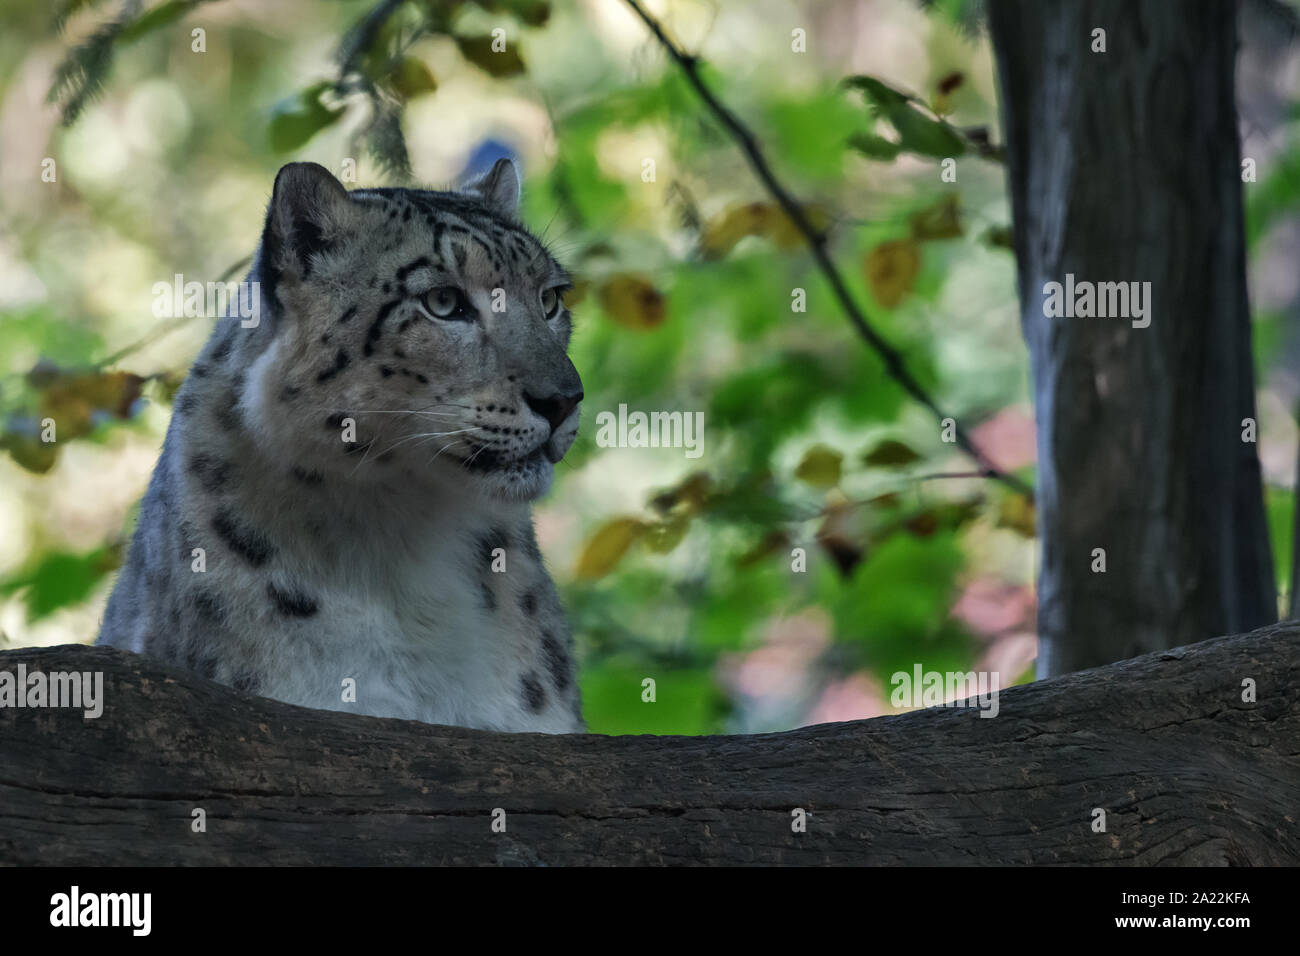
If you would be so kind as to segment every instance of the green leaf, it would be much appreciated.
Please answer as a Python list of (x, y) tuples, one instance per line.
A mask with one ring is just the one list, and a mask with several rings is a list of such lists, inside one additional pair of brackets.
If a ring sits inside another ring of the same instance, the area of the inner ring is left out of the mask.
[(405, 99), (410, 99), (422, 94), (435, 91), (437, 87), (436, 80), (426, 63), (417, 58), (408, 56), (400, 59), (390, 75), (389, 81), (395, 92)]
[[(717, 731), (718, 718), (723, 709), (723, 698), (707, 669), (674, 669), (648, 663), (641, 667), (583, 669), (580, 676), (584, 715), (590, 732), (605, 734), (666, 734), (697, 735)], [(654, 679), (655, 701), (642, 701), (646, 679)]]
[(1266, 515), (1272, 545), (1278, 589), (1284, 593), (1289, 590), (1293, 556), (1295, 497), (1295, 492), (1291, 489), (1268, 487), (1266, 491)]
[(907, 151), (935, 158), (951, 158), (964, 154), (966, 148), (964, 140), (945, 123), (928, 118), (909, 105), (892, 110), (887, 117), (898, 133), (902, 148)]
[(911, 97), (907, 94), (896, 89), (873, 77), (862, 75), (855, 75), (845, 78), (844, 83), (847, 87), (860, 90), (865, 94), (869, 102), (874, 108), (884, 111), (898, 106), (907, 104)]
[(296, 96), (279, 101), (273, 108), (269, 128), (269, 140), (272, 151), (278, 153), (290, 152), (303, 146), (316, 134), (340, 119), (343, 113), (342, 107), (326, 107), (320, 100), (321, 95), (328, 89), (332, 88), (332, 83), (326, 81), (313, 85)]
[(101, 579), (120, 564), (120, 554), (116, 548), (102, 548), (83, 554), (53, 552), (46, 555), (35, 565), (0, 582), (0, 594), (10, 595), (24, 590), (29, 621), (36, 621), (61, 608), (79, 603), (87, 598)]
[(766, 141), (780, 144), (782, 163), (797, 175), (826, 180), (841, 180), (844, 155), (843, 143), (861, 123), (861, 109), (836, 91), (829, 90), (787, 99), (781, 98), (765, 104), (765, 128), (760, 137)]
[(946, 123), (926, 116), (913, 105), (914, 98), (872, 77), (866, 76), (852, 76), (845, 81), (846, 86), (863, 91), (874, 114), (888, 122), (898, 133), (901, 150), (935, 158), (949, 158), (962, 155), (966, 149), (965, 140)]
[(551, 5), (549, 0), (477, 0), (477, 5), (490, 12), (504, 12), (512, 15), (523, 23), (530, 26), (542, 26), (548, 21), (551, 13)]
[(193, 0), (170, 0), (170, 1), (150, 10), (122, 30), (119, 38), (124, 41), (133, 41), (148, 33), (168, 25), (184, 17), (194, 6)]
[(464, 58), (497, 78), (520, 74), (525, 71), (525, 65), (519, 54), (515, 43), (507, 42), (503, 50), (493, 50), (494, 37), (488, 35), (458, 36), (454, 39)]
[(1268, 167), (1257, 167), (1256, 175), (1260, 177), (1257, 182), (1244, 184), (1246, 230), (1248, 247), (1253, 248), (1280, 218), (1288, 216), (1300, 205), (1300, 151), (1295, 148), (1295, 140), (1291, 139), (1285, 148), (1279, 151)]
[(957, 633), (944, 627), (956, 586), (956, 576), (964, 562), (964, 555), (952, 531), (940, 531), (929, 536), (893, 535), (875, 547), (857, 568), (833, 607), (838, 638), (859, 645), (884, 674), (909, 667), (927, 647), (952, 641)]
[(857, 132), (849, 137), (848, 142), (850, 146), (868, 158), (885, 161), (891, 161), (896, 158), (902, 149), (902, 145), (870, 132)]
[(889, 439), (880, 442), (870, 451), (863, 456), (863, 462), (869, 466), (884, 467), (899, 467), (914, 463), (922, 457), (909, 446), (898, 440)]

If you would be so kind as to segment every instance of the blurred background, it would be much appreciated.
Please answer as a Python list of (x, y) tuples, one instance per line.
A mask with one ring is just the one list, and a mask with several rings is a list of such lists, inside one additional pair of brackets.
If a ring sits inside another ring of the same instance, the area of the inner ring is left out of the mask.
[[(156, 318), (154, 283), (241, 278), (256, 244), (275, 171), (288, 160), (315, 160), (356, 186), (414, 183), (443, 189), (502, 155), (516, 156), (525, 175), (523, 216), (580, 280), (569, 300), (577, 324), (571, 353), (586, 385), (582, 433), (536, 513), (539, 542), (574, 622), (588, 726), (600, 733), (756, 732), (891, 713), (889, 676), (899, 670), (996, 671), (1003, 686), (1031, 679), (1034, 656), (1034, 508), (1023, 496), (978, 476), (929, 411), (907, 397), (846, 319), (804, 241), (646, 28), (622, 0), (501, 0), (383, 3), (342, 0), (228, 0), (165, 2), (4, 0), (0, 84), (0, 647), (92, 641), (169, 419), (171, 398), (212, 325), (211, 317)], [(1034, 438), (989, 43), (967, 3), (902, 0), (664, 0), (646, 5), (684, 48), (701, 56), (703, 77), (753, 133), (778, 176), (820, 228), (852, 294), (929, 392), (1003, 470), (1033, 481)], [(1298, 246), (1294, 215), (1300, 191), (1300, 154), (1292, 148), (1298, 71), (1294, 49), (1265, 32), (1247, 38), (1240, 73), (1243, 151), (1271, 170), (1247, 191), (1262, 457), (1280, 589), (1288, 582), (1296, 452)], [(630, 411), (703, 413), (702, 450), (598, 446), (596, 415)], [(59, 421), (57, 442), (40, 441), (43, 418)]]

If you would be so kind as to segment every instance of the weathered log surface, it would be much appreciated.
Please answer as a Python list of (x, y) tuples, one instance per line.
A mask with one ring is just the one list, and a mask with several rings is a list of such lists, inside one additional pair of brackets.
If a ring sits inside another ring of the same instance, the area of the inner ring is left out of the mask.
[[(0, 670), (102, 670), (107, 705), (97, 721), (71, 710), (0, 709), (0, 862), (11, 864), (1010, 864), (1015, 863), (1300, 864), (1300, 624), (1291, 622), (1002, 692), (998, 717), (945, 708), (769, 735), (696, 738), (506, 735), (299, 708), (242, 694), (152, 660), (105, 648), (69, 646), (0, 653)], [(792, 809), (809, 811), (807, 833), (792, 833)], [(206, 810), (206, 833), (191, 832), (192, 810)], [(1257, 703), (1242, 702), (1242, 681), (1257, 682)], [(506, 833), (491, 830), (493, 808), (506, 811)], [(1106, 810), (1106, 833), (1092, 831), (1094, 807)]]

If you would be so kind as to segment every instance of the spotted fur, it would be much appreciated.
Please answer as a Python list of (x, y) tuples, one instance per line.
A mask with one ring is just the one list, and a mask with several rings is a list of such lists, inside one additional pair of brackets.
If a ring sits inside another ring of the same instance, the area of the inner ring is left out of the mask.
[[(571, 319), (558, 297), (569, 283), (564, 270), (516, 218), (518, 172), (505, 160), (481, 180), (457, 192), (373, 188), (349, 192), (319, 165), (290, 164), (277, 177), (256, 261), (247, 281), (259, 283), (261, 312), (255, 328), (235, 316), (221, 318), (178, 395), (163, 451), (146, 494), (129, 555), (110, 600), (98, 641), (165, 658), (232, 687), (300, 705), (509, 731), (573, 732), (583, 729), (569, 627), (534, 540), (530, 503), (548, 489), (553, 469), (576, 435), (581, 382), (566, 353)], [(449, 288), (463, 296), (464, 312), (444, 314)], [(348, 678), (355, 682), (355, 703), (345, 699)]]

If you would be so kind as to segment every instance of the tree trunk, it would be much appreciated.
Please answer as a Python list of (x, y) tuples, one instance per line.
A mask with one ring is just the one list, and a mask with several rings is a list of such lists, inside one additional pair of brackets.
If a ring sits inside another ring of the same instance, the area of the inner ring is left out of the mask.
[[(1175, 3), (1147, 0), (1044, 3), (1037, 0), (991, 0), (989, 18), (1000, 78), (1024, 335), (1030, 352), (1038, 432), (1037, 509), (1043, 550), (1039, 575), (1039, 675), (1060, 674), (1275, 621), (1276, 597), (1255, 444), (1243, 441), (1243, 420), (1255, 418), (1236, 108), (1234, 101), (1235, 4), (1224, 0)], [(1044, 283), (1067, 283), (1067, 273), (1078, 282), (1150, 282), (1149, 327), (1137, 328), (1126, 318), (1046, 318)], [(1097, 28), (1105, 31), (1106, 52), (1092, 52)], [(1105, 573), (1093, 570), (1101, 554), (1104, 550)]]
[[(629, 737), (510, 735), (305, 709), (246, 695), (156, 661), (110, 648), (71, 646), (0, 653), (0, 671), (102, 671), (105, 707), (97, 720), (71, 709), (0, 709), (0, 864), (902, 864), (1300, 864), (1295, 795), (1300, 788), (1300, 625), (1285, 624), (1004, 691), (996, 718), (953, 707), (751, 737)], [(1246, 677), (1258, 683), (1258, 702), (1242, 701)], [(806, 833), (792, 830), (796, 810), (807, 811)], [(202, 809), (207, 829), (194, 832), (195, 811)], [(506, 828), (494, 833), (494, 809)]]

